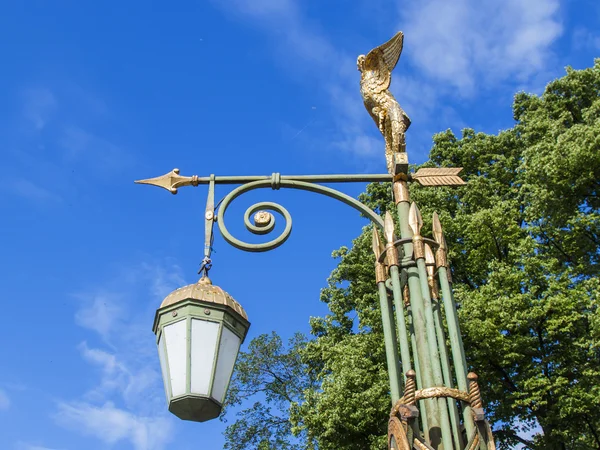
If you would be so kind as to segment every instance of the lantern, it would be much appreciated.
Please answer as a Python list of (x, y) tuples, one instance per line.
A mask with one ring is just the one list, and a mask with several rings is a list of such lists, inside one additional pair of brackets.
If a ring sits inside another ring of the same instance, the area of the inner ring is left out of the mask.
[(169, 410), (180, 419), (202, 422), (219, 416), (241, 343), (243, 342), (250, 325), (244, 310), (230, 295), (214, 284), (205, 275), (197, 283), (177, 289), (167, 296), (156, 313), (153, 328), (156, 335), (161, 369)]

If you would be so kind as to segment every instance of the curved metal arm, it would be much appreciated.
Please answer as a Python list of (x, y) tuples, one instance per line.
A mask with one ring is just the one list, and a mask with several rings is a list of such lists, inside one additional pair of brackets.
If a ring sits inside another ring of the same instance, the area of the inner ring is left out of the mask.
[(286, 224), (282, 233), (273, 240), (259, 244), (248, 243), (231, 236), (224, 222), (224, 215), (230, 203), (239, 196), (251, 190), (269, 187), (273, 189), (288, 188), (309, 191), (328, 196), (338, 200), (354, 208), (370, 219), (374, 224), (383, 229), (383, 219), (375, 212), (362, 203), (342, 192), (316, 183), (378, 182), (391, 181), (389, 174), (310, 175), (284, 176), (274, 172), (271, 176), (229, 176), (191, 177), (181, 176), (178, 169), (174, 169), (170, 172), (158, 177), (136, 181), (136, 183), (154, 185), (165, 189), (174, 194), (183, 186), (197, 186), (201, 184), (208, 184), (212, 187), (216, 184), (242, 184), (232, 191), (222, 200), (218, 213), (218, 222), (219, 228), (225, 240), (236, 248), (253, 252), (264, 252), (278, 247), (284, 243), (291, 233), (292, 221), (289, 212), (281, 205), (271, 202), (263, 202), (253, 205), (245, 211), (244, 221), (248, 230), (255, 234), (267, 234), (274, 229), (274, 218), (271, 213), (263, 214), (255, 225), (250, 222), (251, 215), (262, 210), (278, 212), (284, 216)]
[(375, 212), (359, 201), (335, 189), (308, 182), (281, 179), (276, 173), (271, 179), (249, 182), (231, 191), (222, 201), (219, 208), (217, 222), (223, 238), (230, 244), (239, 249), (252, 252), (265, 252), (278, 247), (284, 243), (290, 235), (292, 227), (291, 215), (283, 206), (272, 202), (265, 202), (257, 203), (248, 208), (244, 215), (244, 221), (247, 229), (255, 234), (266, 234), (274, 229), (274, 219), (272, 215), (258, 226), (250, 223), (250, 216), (259, 211), (276, 211), (283, 215), (285, 220), (285, 227), (281, 234), (268, 242), (256, 244), (244, 242), (232, 236), (225, 225), (224, 216), (227, 209), (232, 201), (241, 195), (254, 189), (267, 188), (278, 189), (282, 187), (287, 188), (309, 191), (325, 195), (338, 200), (354, 208), (366, 216), (376, 225), (383, 229), (383, 219)]

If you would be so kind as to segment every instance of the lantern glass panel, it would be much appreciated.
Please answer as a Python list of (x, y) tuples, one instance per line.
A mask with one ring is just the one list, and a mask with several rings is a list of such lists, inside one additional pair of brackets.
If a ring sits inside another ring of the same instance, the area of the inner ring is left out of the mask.
[(221, 403), (224, 401), (225, 391), (229, 382), (237, 356), (240, 345), (240, 338), (226, 327), (223, 327), (221, 339), (219, 347), (218, 359), (215, 374), (215, 379), (213, 387), (212, 396), (214, 399)]
[(186, 320), (182, 320), (165, 326), (163, 331), (165, 339), (170, 376), (171, 395), (175, 397), (186, 393), (186, 362), (187, 344), (186, 333), (187, 329), (186, 324)]
[(213, 365), (217, 343), (219, 328), (219, 323), (202, 320), (192, 319), (191, 322), (191, 392), (195, 394), (208, 395), (209, 393)]
[(170, 388), (169, 384), (168, 371), (166, 359), (165, 344), (164, 333), (162, 333), (158, 343), (158, 347), (159, 357), (162, 375), (163, 380), (165, 389), (165, 393), (167, 398), (167, 403), (170, 398)]

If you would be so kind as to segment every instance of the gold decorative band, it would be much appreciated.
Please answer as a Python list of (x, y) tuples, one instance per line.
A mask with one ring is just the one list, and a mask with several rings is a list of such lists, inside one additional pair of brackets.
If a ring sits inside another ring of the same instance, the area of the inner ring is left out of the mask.
[(398, 255), (397, 250), (393, 243), (388, 243), (385, 248), (386, 248), (386, 253), (387, 263), (388, 267), (397, 266), (399, 266), (399, 259)]
[(424, 246), (423, 237), (419, 235), (413, 235), (412, 239), (413, 243), (413, 252), (415, 260), (417, 259), (421, 259), (425, 257), (425, 253)]
[(415, 396), (415, 401), (431, 398), (450, 397), (470, 404), (471, 400), (468, 393), (459, 390), (454, 388), (450, 388), (442, 386), (437, 387), (433, 387), (417, 390)]
[(401, 202), (410, 202), (410, 198), (409, 194), (408, 185), (406, 180), (395, 180), (393, 183), (393, 190), (395, 203), (396, 205)]
[(386, 269), (384, 265), (380, 263), (376, 263), (375, 270), (376, 278), (376, 282), (378, 283), (387, 281), (386, 280)]
[(436, 252), (436, 268), (443, 267), (448, 267), (447, 256), (446, 251), (444, 248), (438, 247), (437, 251)]

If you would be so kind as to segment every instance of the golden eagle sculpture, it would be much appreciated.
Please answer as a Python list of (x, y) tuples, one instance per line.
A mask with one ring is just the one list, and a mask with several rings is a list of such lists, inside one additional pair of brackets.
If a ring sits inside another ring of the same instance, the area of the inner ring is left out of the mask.
[(385, 151), (388, 171), (393, 175), (392, 161), (394, 152), (406, 152), (405, 133), (412, 122), (389, 90), (391, 82), (391, 74), (399, 59), (403, 48), (403, 32), (398, 32), (395, 36), (385, 43), (373, 49), (366, 55), (359, 55), (357, 61), (357, 68), (361, 73), (360, 88), (365, 107), (376, 123), (385, 140)]

